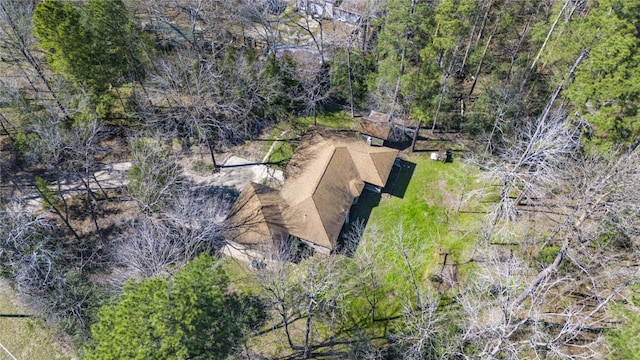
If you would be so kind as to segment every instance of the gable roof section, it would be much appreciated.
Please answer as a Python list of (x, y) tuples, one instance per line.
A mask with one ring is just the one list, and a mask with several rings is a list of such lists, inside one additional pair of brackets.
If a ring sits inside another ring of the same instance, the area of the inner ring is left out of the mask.
[(364, 117), (364, 119), (374, 122), (389, 122), (391, 121), (391, 117), (389, 114), (381, 112), (375, 111), (371, 111), (369, 115), (369, 116)]
[(290, 206), (285, 212), (285, 217), (290, 234), (326, 248), (333, 249), (354, 198), (359, 196), (364, 186), (364, 182), (359, 178), (357, 170), (349, 151), (346, 147), (342, 146), (337, 147), (325, 142), (323, 147), (331, 151), (323, 151), (323, 156), (308, 160), (305, 169), (309, 169), (290, 181), (286, 182), (281, 192), (282, 197), (287, 201)]
[(398, 150), (385, 147), (368, 146), (363, 142), (353, 142), (348, 145), (350, 153), (358, 172), (358, 174), (363, 181), (377, 186), (384, 187), (387, 181), (396, 158), (398, 154)]
[(335, 151), (334, 147), (328, 145), (324, 139), (319, 136), (308, 141), (303, 140), (305, 144), (300, 146), (292, 156), (286, 169), (287, 180), (284, 184), (282, 190), (282, 197), (290, 204), (296, 204), (309, 197), (311, 197), (318, 187), (326, 172), (333, 157)]
[(234, 204), (227, 218), (226, 227), (228, 228), (227, 235), (234, 241), (245, 244), (259, 244), (264, 242), (269, 239), (286, 236), (287, 232), (286, 226), (282, 216), (282, 211), (286, 205), (284, 201), (280, 196), (278, 191), (270, 187), (250, 182), (242, 192)]
[(392, 123), (388, 121), (374, 121), (367, 119), (363, 119), (358, 122), (358, 131), (363, 134), (369, 135), (383, 140), (388, 140), (390, 136), (392, 129)]

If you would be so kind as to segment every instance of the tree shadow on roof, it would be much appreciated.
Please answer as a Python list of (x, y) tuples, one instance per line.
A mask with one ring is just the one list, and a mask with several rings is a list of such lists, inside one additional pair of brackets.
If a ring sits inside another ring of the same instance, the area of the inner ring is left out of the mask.
[(416, 164), (399, 158), (397, 158), (387, 181), (387, 185), (382, 191), (398, 198), (404, 198), (406, 190), (415, 170)]

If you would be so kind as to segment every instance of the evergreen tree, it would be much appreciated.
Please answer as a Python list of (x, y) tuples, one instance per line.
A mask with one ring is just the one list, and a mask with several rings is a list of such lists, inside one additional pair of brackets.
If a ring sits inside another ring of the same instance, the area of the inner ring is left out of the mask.
[(103, 90), (110, 84), (116, 85), (122, 82), (130, 81), (137, 73), (139, 77), (141, 70), (137, 59), (140, 45), (139, 32), (129, 10), (121, 0), (90, 0), (83, 6), (81, 19), (83, 27), (87, 30), (94, 67), (87, 80), (93, 89)]
[(135, 24), (127, 8), (121, 0), (90, 0), (80, 10), (67, 1), (52, 0), (39, 3), (34, 11), (34, 33), (40, 40), (40, 47), (47, 52), (47, 59), (53, 69), (75, 84), (88, 88), (98, 95), (104, 94), (111, 85), (115, 86), (129, 79), (139, 68), (136, 59), (139, 45), (138, 34)]
[(91, 60), (89, 37), (81, 23), (79, 11), (71, 3), (53, 0), (39, 3), (35, 8), (33, 21), (34, 25), (34, 34), (40, 41), (40, 46), (47, 54), (47, 60), (55, 71), (73, 79), (80, 81), (83, 75), (90, 71)]
[(612, 331), (607, 340), (611, 346), (612, 350), (613, 359), (629, 360), (634, 359), (640, 359), (640, 344), (637, 340), (640, 336), (640, 314), (637, 309), (640, 305), (640, 289), (637, 285), (632, 287), (633, 292), (630, 298), (630, 306), (626, 308), (618, 307), (618, 314), (623, 318), (622, 324), (619, 328)]
[(574, 83), (567, 91), (567, 96), (574, 101), (587, 120), (595, 127), (597, 137), (606, 137), (615, 141), (632, 141), (640, 135), (640, 118), (638, 112), (638, 102), (640, 98), (640, 40), (637, 35), (640, 30), (637, 17), (640, 1), (602, 0), (592, 9), (587, 17), (578, 22), (576, 26), (585, 28), (584, 32), (592, 32), (591, 42), (583, 45), (589, 52), (589, 56), (577, 70)]
[(381, 17), (381, 30), (378, 35), (374, 51), (378, 59), (377, 66), (377, 72), (370, 81), (369, 87), (382, 110), (397, 113), (409, 112), (414, 116), (423, 120), (427, 117), (430, 111), (439, 73), (436, 68), (436, 59), (432, 58), (429, 52), (422, 52), (432, 41), (432, 35), (435, 28), (434, 23), (434, 11), (426, 2), (414, 0), (390, 1), (385, 15)]
[(371, 56), (362, 53), (353, 49), (347, 50), (337, 51), (331, 65), (331, 92), (336, 100), (344, 104), (349, 104), (351, 95), (353, 95), (354, 105), (357, 107), (362, 107), (367, 99), (367, 89), (366, 78), (371, 75), (374, 65)]
[[(210, 256), (202, 255), (189, 263), (171, 279), (163, 278), (151, 278), (138, 282), (132, 281), (127, 284), (118, 301), (104, 306), (99, 312), (99, 322), (92, 326), (94, 345), (87, 349), (86, 359), (92, 360), (103, 359), (224, 359), (232, 352), (234, 347), (242, 338), (243, 330), (251, 320), (263, 318), (260, 306), (253, 305), (248, 313), (242, 306), (243, 302), (239, 296), (229, 292), (229, 280), (223, 268)], [(246, 314), (254, 316), (249, 320)]]
[(572, 85), (563, 92), (575, 105), (579, 113), (592, 127), (592, 135), (597, 141), (632, 142), (640, 135), (640, 118), (638, 112), (638, 102), (640, 98), (640, 40), (637, 35), (640, 31), (640, 22), (637, 15), (640, 8), (640, 1), (602, 0), (591, 4), (591, 8), (581, 17), (575, 17), (569, 22), (562, 25), (544, 57), (545, 63), (549, 63), (558, 75), (563, 76), (579, 54), (586, 51), (588, 55), (577, 68)]

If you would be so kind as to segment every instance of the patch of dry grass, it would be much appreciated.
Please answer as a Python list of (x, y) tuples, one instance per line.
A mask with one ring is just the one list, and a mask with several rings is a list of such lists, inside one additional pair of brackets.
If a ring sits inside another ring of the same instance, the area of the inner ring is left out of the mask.
[[(30, 318), (0, 317), (0, 342), (17, 360), (41, 360), (64, 359), (78, 359), (75, 355), (70, 353), (69, 349), (64, 349), (59, 340), (55, 339), (55, 337), (35, 319)], [(26, 314), (26, 309), (19, 302), (13, 291), (6, 282), (0, 280), (0, 313), (4, 315), (11, 314)], [(0, 359), (14, 360), (13, 358), (0, 347)]]

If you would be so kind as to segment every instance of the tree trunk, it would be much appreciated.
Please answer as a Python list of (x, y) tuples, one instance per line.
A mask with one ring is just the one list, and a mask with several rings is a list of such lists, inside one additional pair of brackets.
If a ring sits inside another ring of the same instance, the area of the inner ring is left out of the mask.
[[(65, 216), (51, 201), (47, 196), (36, 187), (36, 190), (40, 196), (49, 206), (63, 222), (68, 229), (72, 234), (77, 241), (82, 241), (79, 235), (70, 223), (68, 217), (68, 212)], [(66, 202), (67, 201), (63, 200), (63, 201), (66, 209)], [(64, 197), (60, 194), (61, 198)]]
[(538, 61), (550, 38), (557, 25), (562, 14), (566, 9), (570, 1), (571, 0), (566, 0), (562, 8), (559, 12), (546, 37), (537, 54), (533, 61), (529, 70), (531, 72), (535, 69), (537, 62)]
[(561, 83), (552, 94), (552, 95), (544, 110), (542, 115), (540, 121), (544, 121), (548, 115), (555, 101), (559, 95), (563, 88), (566, 81), (570, 81), (573, 74), (579, 65), (588, 54), (590, 50), (586, 49), (586, 50), (582, 51), (570, 69), (566, 76)]
[(411, 152), (414, 152), (421, 125), (421, 120), (418, 120), (417, 126), (412, 140), (411, 148)]
[(437, 121), (443, 100), (445, 96), (447, 88), (448, 80), (454, 67), (458, 45), (456, 45), (452, 51), (452, 55), (450, 63), (448, 68), (445, 74), (438, 103), (435, 114), (434, 113), (434, 118), (431, 130), (431, 134), (433, 134), (436, 126)]
[(479, 63), (474, 76), (472, 85), (469, 92), (468, 96), (471, 97), (477, 83), (478, 77), (481, 70), (482, 65), (487, 51), (493, 36), (493, 35), (494, 34), (490, 35), (488, 39), (484, 49)]
[[(560, 19), (563, 12), (565, 11), (571, 0), (566, 0), (563, 6), (559, 12), (555, 20), (547, 34), (547, 35), (543, 43), (537, 53), (520, 87), (521, 94), (524, 90), (524, 88), (534, 70), (535, 70), (537, 63), (539, 59), (555, 29)], [(570, 13), (573, 14), (573, 11)]]
[[(406, 56), (406, 43), (402, 45), (401, 53), (399, 74), (396, 83), (393, 96), (391, 109), (389, 115), (390, 119), (392, 119), (395, 111), (395, 107), (397, 106), (397, 98), (399, 93), (400, 85), (400, 79), (404, 72), (405, 64), (404, 64)], [(409, 17), (415, 13), (415, 8), (418, 0), (412, 0), (410, 12)], [(405, 42), (409, 40), (410, 34), (411, 33), (410, 29), (406, 28), (405, 31)]]
[[(42, 69), (26, 45), (24, 38), (21, 36), (21, 32), (16, 25), (13, 18), (11, 17), (4, 4), (0, 2), (0, 9), (4, 12), (13, 36), (17, 37), (18, 50), (35, 71), (53, 98), (56, 105), (66, 119), (70, 118), (66, 108), (62, 104), (59, 99), (56, 92), (54, 92), (47, 78)], [(31, 80), (26, 74), (19, 62), (18, 65), (24, 73), (32, 87), (36, 90), (35, 86), (31, 81)], [(13, 53), (10, 48), (7, 48), (14, 58)]]
[(289, 326), (289, 322), (287, 318), (286, 311), (283, 304), (282, 306), (281, 304), (281, 315), (283, 319), (283, 322), (285, 334), (287, 338), (288, 343), (291, 349), (294, 349), (295, 347), (293, 344), (290, 333)]
[(13, 127), (12, 125), (4, 115), (0, 114), (0, 127), (1, 125), (3, 131), (14, 145), (16, 141), (12, 133), (5, 124), (5, 122), (6, 122), (8, 126)]
[(532, 20), (533, 14), (527, 21), (525, 25), (521, 35), (511, 58), (511, 59), (508, 71), (503, 84), (507, 85), (509, 81), (511, 73), (512, 73), (513, 69), (515, 63), (521, 46), (528, 32), (530, 24)]
[[(479, 63), (475, 74), (471, 88), (469, 92), (469, 96), (471, 96), (474, 90), (477, 83), (478, 77), (487, 51), (493, 37), (496, 33), (504, 10), (507, 6), (510, 1), (508, 0), (502, 5), (502, 9), (500, 13), (495, 20), (495, 22), (491, 34), (488, 39), (484, 49)], [(490, 3), (486, 12), (482, 27), (478, 35), (478, 41), (482, 34), (486, 19), (488, 16), (489, 11), (493, 3)]]
[(480, 29), (479, 29), (475, 44), (475, 47), (477, 47), (478, 43), (482, 37), (483, 33), (487, 23), (489, 14), (493, 4), (493, 1), (490, 1), (485, 12)]
[(348, 40), (347, 53), (347, 62), (348, 74), (348, 78), (350, 101), (350, 110), (351, 118), (354, 118), (354, 98), (353, 89), (352, 78), (351, 55), (351, 46), (352, 40), (351, 35)]
[(466, 65), (467, 60), (469, 56), (470, 50), (472, 45), (476, 27), (478, 22), (480, 18), (480, 13), (479, 11), (477, 15), (471, 30), (465, 51), (465, 53), (460, 67), (460, 71), (464, 72), (464, 69)]
[(214, 173), (215, 172), (219, 170), (219, 167), (216, 161), (215, 157), (213, 144), (212, 144), (210, 139), (208, 137), (207, 139), (207, 145), (210, 152), (210, 156), (212, 161), (213, 169)]
[(312, 319), (313, 317), (313, 309), (312, 311), (313, 303), (314, 299), (310, 299), (309, 307), (306, 322), (305, 335), (304, 352), (303, 357), (306, 359), (310, 358), (311, 352), (310, 336)]

